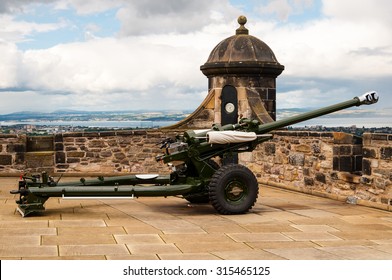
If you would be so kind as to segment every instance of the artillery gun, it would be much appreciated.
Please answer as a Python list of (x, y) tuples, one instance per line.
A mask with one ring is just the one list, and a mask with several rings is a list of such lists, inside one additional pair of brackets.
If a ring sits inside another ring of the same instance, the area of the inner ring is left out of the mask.
[(18, 206), (17, 208), (23, 217), (34, 213), (38, 213), (45, 210), (44, 204), (49, 197), (74, 198), (84, 199), (91, 198), (101, 199), (110, 198), (120, 198), (124, 199), (138, 197), (181, 196), (192, 203), (210, 202), (219, 214), (242, 214), (251, 209), (257, 200), (259, 188), (255, 175), (245, 166), (238, 164), (231, 164), (220, 166), (212, 159), (245, 152), (251, 152), (261, 143), (267, 141), (274, 136), (270, 133), (274, 130), (351, 107), (366, 104), (372, 104), (378, 102), (378, 94), (374, 92), (368, 92), (361, 96), (340, 103), (285, 119), (261, 125), (257, 120), (242, 119), (236, 124), (222, 125), (215, 124), (211, 129), (201, 130), (189, 130), (174, 138), (164, 139), (160, 144), (165, 154), (156, 156), (156, 160), (171, 165), (172, 172), (166, 175), (152, 174), (133, 175), (109, 177), (100, 177), (90, 180), (82, 178), (78, 181), (61, 183), (44, 172), (40, 174), (30, 176), (22, 175), (17, 191), (12, 189), (11, 194), (19, 194), (19, 198), (16, 202)]

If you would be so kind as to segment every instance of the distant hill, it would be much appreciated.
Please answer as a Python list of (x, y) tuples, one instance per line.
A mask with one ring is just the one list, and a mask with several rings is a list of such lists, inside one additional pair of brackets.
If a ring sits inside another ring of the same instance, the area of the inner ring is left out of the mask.
[(135, 111), (89, 111), (67, 110), (59, 110), (52, 112), (44, 112), (24, 111), (0, 115), (0, 121), (29, 121), (33, 120), (40, 121), (77, 121), (100, 120), (112, 120), (116, 121), (127, 120), (180, 120), (189, 115), (192, 111), (176, 111), (170, 110), (164, 111), (143, 111), (139, 110)]

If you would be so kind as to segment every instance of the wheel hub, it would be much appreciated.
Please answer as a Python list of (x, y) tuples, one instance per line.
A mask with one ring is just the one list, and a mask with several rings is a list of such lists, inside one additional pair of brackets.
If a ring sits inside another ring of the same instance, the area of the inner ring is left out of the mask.
[(242, 199), (246, 193), (246, 186), (237, 181), (232, 181), (226, 186), (225, 191), (226, 198), (231, 201), (238, 201)]

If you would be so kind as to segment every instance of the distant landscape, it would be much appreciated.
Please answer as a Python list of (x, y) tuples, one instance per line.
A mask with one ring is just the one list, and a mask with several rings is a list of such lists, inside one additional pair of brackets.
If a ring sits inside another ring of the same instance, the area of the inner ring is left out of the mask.
[(12, 122), (53, 121), (126, 121), (179, 121), (191, 113), (187, 111), (114, 111), (84, 111), (62, 110), (46, 113), (30, 111), (17, 112), (8, 114), (0, 115), (0, 122)]
[[(0, 133), (25, 133), (35, 135), (77, 131), (97, 131), (119, 129), (134, 129), (157, 128), (173, 124), (189, 116), (193, 111), (188, 110), (134, 111), (87, 111), (60, 110), (52, 112), (44, 112), (26, 111), (0, 115)], [(302, 128), (316, 130), (327, 130), (345, 127), (355, 134), (361, 134), (366, 131), (388, 133), (390, 133), (392, 125), (392, 108), (377, 111), (369, 109), (365, 110), (356, 108), (341, 111), (294, 125), (290, 129)], [(278, 119), (288, 118), (295, 115), (312, 110), (313, 108), (289, 108), (277, 110)]]
[[(49, 121), (178, 121), (183, 119), (193, 112), (192, 110), (155, 110), (149, 111), (143, 110), (121, 111), (87, 111), (65, 110), (58, 110), (53, 112), (46, 112), (28, 111), (16, 112), (8, 114), (0, 114), (0, 122), (16, 122)], [(392, 120), (392, 108), (385, 108), (381, 110), (363, 109), (359, 109), (354, 107), (354, 108), (342, 110), (325, 116), (322, 118), (353, 118), (357, 117), (368, 118), (383, 117)], [(277, 109), (277, 113), (278, 119), (286, 118), (315, 109), (316, 108), (284, 108), (282, 109)]]

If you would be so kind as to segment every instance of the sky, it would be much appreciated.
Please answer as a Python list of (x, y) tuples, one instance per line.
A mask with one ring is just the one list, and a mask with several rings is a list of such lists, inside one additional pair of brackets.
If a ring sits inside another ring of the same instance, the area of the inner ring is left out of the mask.
[(246, 26), (251, 34), (269, 45), (285, 69), (277, 79), (277, 108), (299, 108), (320, 107), (346, 100), (371, 90), (376, 90), (380, 96), (379, 104), (372, 106), (380, 113), (392, 110), (392, 5), (388, 0), (160, 0), (0, 0), (0, 114), (22, 111), (52, 112), (61, 109), (94, 111), (111, 110), (192, 110), (197, 108), (207, 95), (208, 81), (199, 68), (206, 62), (211, 51), (220, 41), (235, 34), (238, 16), (245, 15), (248, 20)]

